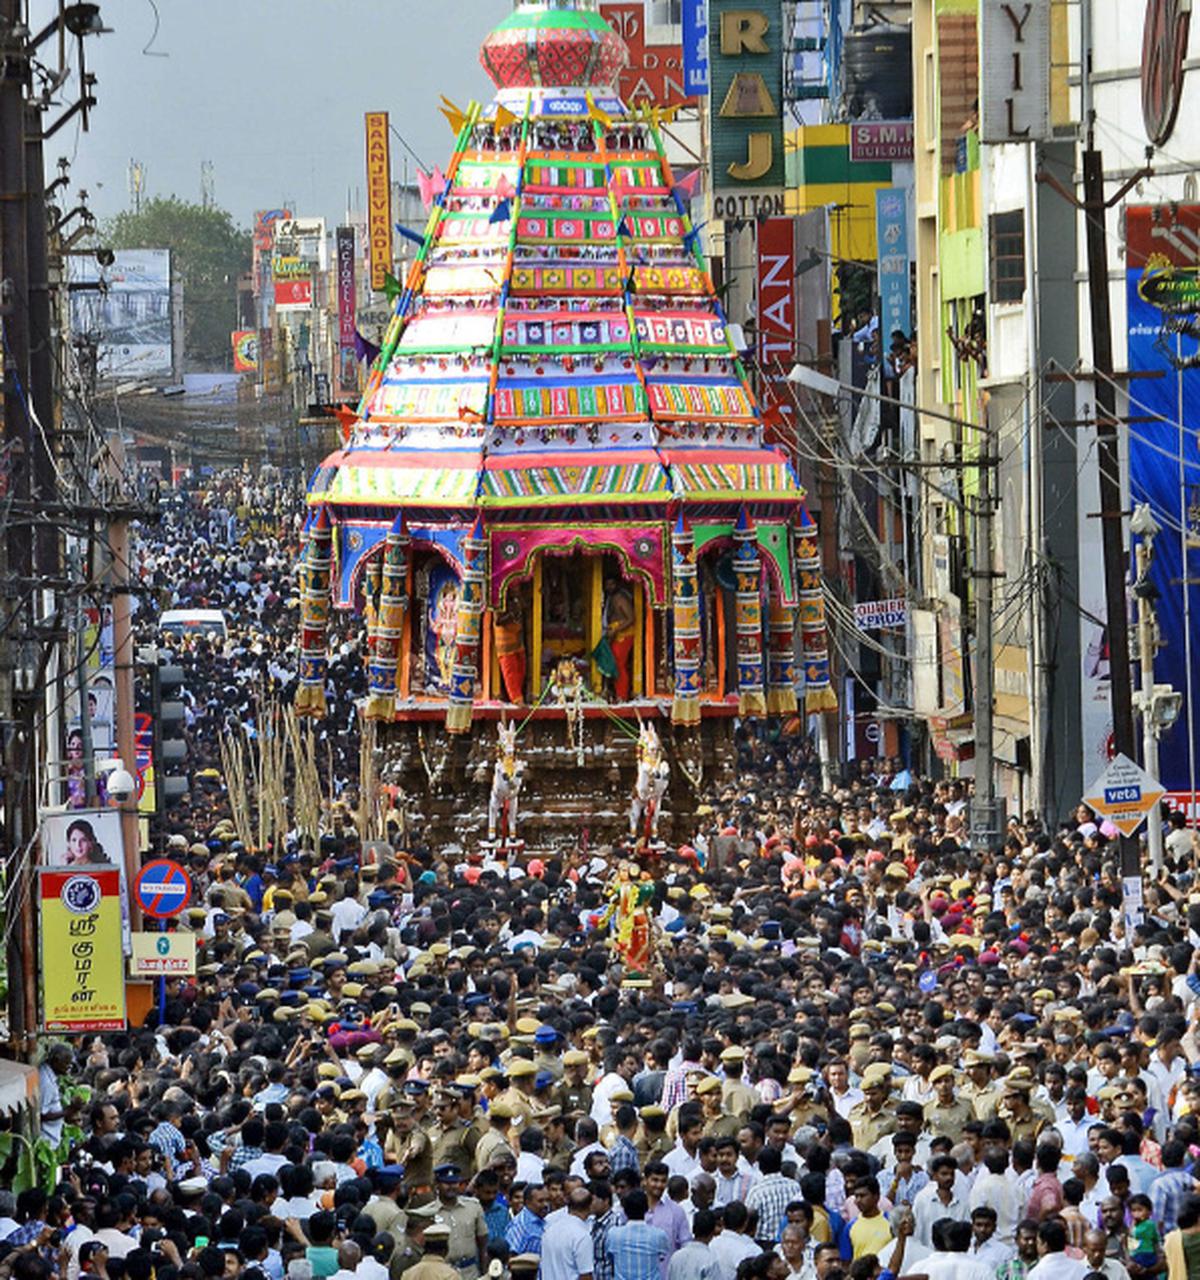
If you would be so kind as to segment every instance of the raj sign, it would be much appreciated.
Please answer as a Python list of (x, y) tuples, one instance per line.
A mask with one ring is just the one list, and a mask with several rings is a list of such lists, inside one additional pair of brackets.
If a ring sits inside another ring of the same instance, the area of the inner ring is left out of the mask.
[(1125, 755), (1121, 754), (1114, 758), (1101, 776), (1083, 797), (1083, 801), (1099, 816), (1108, 819), (1124, 836), (1133, 836), (1143, 824), (1165, 793), (1165, 788)]
[(980, 84), (980, 138), (987, 143), (1046, 141), (1051, 137), (1050, 92), (1051, 68), (1051, 0), (980, 0), (979, 47), (987, 52), (982, 61)]

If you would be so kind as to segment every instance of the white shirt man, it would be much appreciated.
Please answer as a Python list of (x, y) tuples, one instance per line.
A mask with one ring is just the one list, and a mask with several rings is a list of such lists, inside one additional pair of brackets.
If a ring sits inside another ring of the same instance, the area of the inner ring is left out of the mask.
[[(590, 1280), (594, 1269), (594, 1253), (591, 1232), (586, 1220), (587, 1203), (579, 1207), (572, 1205), (562, 1216), (554, 1215), (547, 1223), (542, 1240), (540, 1273), (541, 1280)], [(573, 1198), (581, 1193), (575, 1191)]]
[(368, 915), (367, 909), (353, 897), (339, 899), (330, 909), (332, 923), (331, 932), (335, 942), (339, 942), (343, 933), (352, 933)]
[(953, 1191), (949, 1203), (944, 1203), (939, 1196), (936, 1183), (931, 1183), (920, 1191), (914, 1198), (912, 1207), (915, 1221), (914, 1239), (926, 1248), (932, 1248), (932, 1229), (935, 1222), (943, 1218), (951, 1218), (957, 1221), (969, 1221), (970, 1211), (966, 1198)]

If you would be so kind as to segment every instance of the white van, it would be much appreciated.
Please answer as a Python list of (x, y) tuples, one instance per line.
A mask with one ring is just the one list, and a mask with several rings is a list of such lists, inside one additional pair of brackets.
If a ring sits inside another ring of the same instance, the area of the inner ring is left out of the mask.
[(208, 635), (223, 641), (227, 638), (227, 625), (225, 615), (221, 610), (207, 609), (172, 609), (163, 612), (160, 619), (159, 628), (162, 633), (178, 636)]

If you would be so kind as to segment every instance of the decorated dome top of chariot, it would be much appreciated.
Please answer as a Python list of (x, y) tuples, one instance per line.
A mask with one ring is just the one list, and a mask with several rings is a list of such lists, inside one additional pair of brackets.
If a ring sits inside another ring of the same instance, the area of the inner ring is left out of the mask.
[(598, 10), (596, 0), (556, 0), (553, 4), (536, 0), (518, 0), (513, 13), (493, 30), (482, 45), (480, 61), (498, 90), (522, 88), (555, 88), (614, 89), (621, 71), (629, 64), (628, 48)]

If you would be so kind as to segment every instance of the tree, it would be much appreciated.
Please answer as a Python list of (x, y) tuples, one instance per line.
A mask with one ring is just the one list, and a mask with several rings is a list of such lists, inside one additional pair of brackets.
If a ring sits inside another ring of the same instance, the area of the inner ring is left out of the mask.
[(238, 327), (238, 278), (250, 270), (252, 259), (252, 233), (237, 227), (228, 211), (185, 201), (174, 196), (149, 200), (138, 212), (125, 211), (110, 221), (104, 231), (106, 243), (117, 249), (166, 248), (172, 252), (172, 276), (183, 283), (184, 363), (194, 369), (226, 369), (230, 356), (230, 333)]

